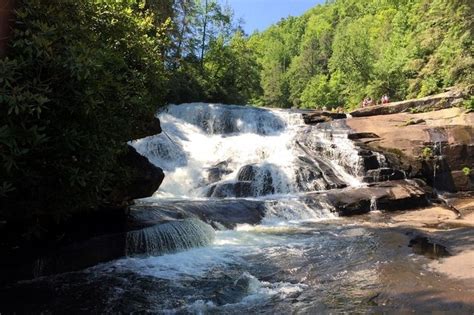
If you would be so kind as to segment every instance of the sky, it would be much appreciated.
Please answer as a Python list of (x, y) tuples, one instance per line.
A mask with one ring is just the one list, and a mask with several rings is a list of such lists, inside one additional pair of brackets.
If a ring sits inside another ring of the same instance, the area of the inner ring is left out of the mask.
[(272, 24), (278, 22), (281, 18), (285, 18), (289, 16), (299, 16), (315, 5), (324, 3), (324, 0), (220, 0), (224, 3), (228, 3), (234, 10), (236, 18), (242, 18), (245, 22), (244, 27), (245, 33), (250, 34), (256, 30), (262, 31)]

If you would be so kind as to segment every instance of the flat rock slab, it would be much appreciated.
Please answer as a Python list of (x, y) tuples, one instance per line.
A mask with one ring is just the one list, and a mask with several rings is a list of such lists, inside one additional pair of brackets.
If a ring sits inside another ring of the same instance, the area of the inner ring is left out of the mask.
[(130, 230), (139, 229), (169, 221), (173, 220), (189, 218), (197, 218), (215, 227), (233, 228), (238, 224), (259, 224), (263, 218), (265, 213), (265, 206), (263, 201), (248, 200), (242, 199), (235, 200), (231, 199), (209, 199), (207, 200), (188, 200), (162, 201), (158, 203), (146, 204), (142, 206), (133, 207), (130, 212), (128, 227)]

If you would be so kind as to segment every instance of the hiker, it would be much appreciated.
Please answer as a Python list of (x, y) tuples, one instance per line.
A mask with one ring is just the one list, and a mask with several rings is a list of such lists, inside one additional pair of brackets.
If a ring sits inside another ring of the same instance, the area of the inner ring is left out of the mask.
[(383, 105), (384, 104), (388, 104), (389, 102), (389, 97), (385, 94), (384, 94), (381, 99)]
[(373, 104), (373, 100), (369, 97), (367, 100), (367, 106), (372, 106)]
[(362, 106), (363, 108), (368, 106), (368, 98), (367, 97), (365, 98), (364, 99), (362, 103)]

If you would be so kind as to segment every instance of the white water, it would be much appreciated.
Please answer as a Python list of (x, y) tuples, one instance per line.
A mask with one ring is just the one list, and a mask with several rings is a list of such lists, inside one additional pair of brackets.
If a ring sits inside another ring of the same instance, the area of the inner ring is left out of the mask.
[[(149, 276), (176, 281), (189, 278), (203, 277), (213, 270), (236, 264), (245, 266), (247, 257), (264, 253), (269, 257), (280, 255), (280, 248), (295, 257), (304, 255), (302, 244), (296, 245), (280, 235), (306, 232), (300, 222), (322, 220), (336, 217), (329, 210), (330, 205), (320, 204), (309, 206), (300, 197), (309, 191), (325, 190), (334, 178), (348, 186), (360, 186), (361, 158), (343, 130), (321, 130), (304, 124), (301, 114), (283, 110), (275, 110), (236, 106), (200, 104), (170, 105), (158, 115), (164, 133), (134, 141), (132, 145), (152, 162), (164, 170), (165, 178), (159, 190), (145, 201), (158, 205), (161, 199), (204, 199), (208, 196), (230, 198), (242, 197), (265, 201), (266, 215), (259, 226), (239, 225), (234, 230), (218, 231), (213, 244), (202, 248), (196, 248), (183, 252), (142, 259), (132, 258), (121, 260), (114, 264), (113, 268), (129, 270)], [(248, 295), (239, 303), (250, 304), (276, 296), (283, 298), (287, 294), (304, 290), (301, 284), (273, 283), (258, 280), (252, 274), (244, 273), (249, 282)], [(198, 300), (188, 306), (187, 312), (202, 313), (214, 309), (215, 305), (211, 301)], [(326, 165), (325, 169), (331, 171), (335, 177), (327, 177), (323, 171), (313, 169), (320, 163)], [(220, 165), (217, 178), (211, 180), (208, 170)], [(242, 168), (246, 166), (254, 171), (245, 173)], [(310, 248), (315, 245), (310, 243), (304, 246)], [(242, 186), (235, 188), (240, 179)], [(315, 161), (313, 156), (321, 153)]]
[(180, 221), (174, 221), (141, 229), (134, 231), (127, 232), (126, 244), (127, 246), (126, 251), (128, 256), (144, 254), (149, 255), (158, 255), (179, 250), (185, 250), (208, 245), (212, 243), (214, 239), (214, 230), (210, 226), (199, 220), (195, 219), (189, 219)]
[[(325, 157), (339, 178), (351, 186), (361, 185), (358, 177), (360, 161), (352, 143), (343, 135), (334, 134), (329, 140), (326, 133), (304, 125), (301, 114), (282, 110), (273, 110), (239, 106), (199, 104), (172, 105), (158, 115), (164, 133), (134, 141), (133, 146), (153, 163), (165, 171), (166, 176), (161, 187), (155, 194), (156, 198), (204, 198), (213, 184), (208, 181), (208, 170), (220, 163), (227, 163), (218, 184), (222, 185), (227, 183), (231, 186), (238, 181), (238, 171), (245, 165), (256, 166), (257, 174), (251, 185), (251, 195), (256, 197), (270, 194), (287, 195), (302, 192), (297, 183), (299, 156), (303, 155), (297, 143), (297, 138), (303, 131), (310, 142), (315, 142), (327, 148)], [(224, 189), (220, 189), (218, 194), (230, 197)], [(314, 186), (318, 187), (322, 179), (314, 179)], [(271, 182), (266, 184), (272, 190), (265, 189), (265, 182), (271, 177)]]

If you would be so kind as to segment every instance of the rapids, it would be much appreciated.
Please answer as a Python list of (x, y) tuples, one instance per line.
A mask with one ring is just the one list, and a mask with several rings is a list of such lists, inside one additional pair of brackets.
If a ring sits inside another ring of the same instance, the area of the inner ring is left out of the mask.
[(304, 125), (301, 114), (283, 110), (274, 110), (228, 105), (200, 104), (169, 105), (159, 116), (164, 133), (135, 141), (132, 144), (139, 152), (166, 172), (165, 181), (153, 197), (182, 198), (230, 197), (258, 197), (268, 195), (291, 195), (306, 191), (321, 190), (344, 184), (354, 186), (361, 185), (360, 176), (361, 160), (351, 141), (347, 139), (347, 131), (334, 129), (324, 130)]
[[(364, 164), (357, 149), (347, 136), (348, 131), (343, 124), (306, 126), (298, 112), (231, 105), (199, 104), (170, 105), (158, 114), (164, 133), (131, 142), (136, 150), (165, 172), (166, 176), (161, 187), (152, 197), (137, 201), (137, 210), (130, 213), (148, 222), (165, 217), (165, 223), (128, 232), (126, 238), (128, 257), (95, 266), (81, 271), (40, 278), (19, 285), (20, 292), (34, 292), (30, 296), (18, 295), (15, 289), (3, 292), (3, 298), (18, 302), (10, 309), (27, 313), (101, 313), (226, 314), (246, 313), (285, 314), (353, 313), (439, 310), (439, 303), (425, 304), (407, 303), (417, 296), (409, 292), (432, 290), (449, 286), (456, 291), (456, 285), (438, 278), (419, 278), (420, 273), (429, 273), (423, 267), (428, 259), (411, 254), (407, 236), (402, 232), (385, 231), (353, 219), (338, 218), (324, 201), (308, 203), (304, 196), (345, 187), (363, 186)], [(379, 210), (365, 217), (377, 221), (386, 220)], [(384, 289), (388, 282), (401, 293), (388, 295)], [(195, 212), (209, 219), (207, 223), (197, 220)], [(376, 155), (379, 164), (382, 168), (385, 164), (384, 156)], [(243, 225), (241, 216), (252, 217)], [(373, 211), (377, 209), (376, 203), (372, 202)], [(463, 311), (463, 305), (458, 305), (458, 310)], [(454, 305), (444, 305), (451, 310)]]

